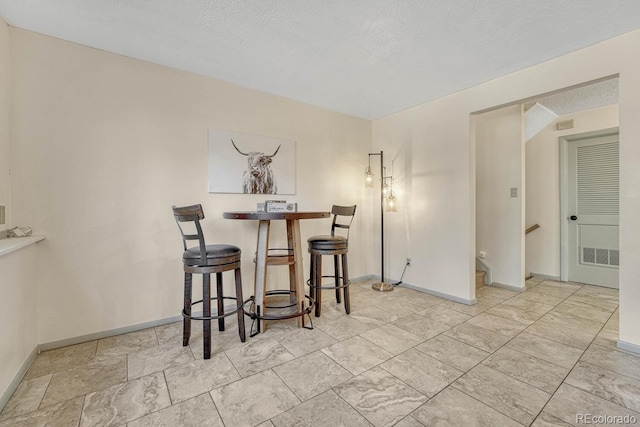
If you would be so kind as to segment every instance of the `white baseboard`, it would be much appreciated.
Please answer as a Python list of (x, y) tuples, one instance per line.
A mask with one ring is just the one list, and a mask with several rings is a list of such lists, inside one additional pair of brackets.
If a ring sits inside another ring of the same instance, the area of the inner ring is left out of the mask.
[(371, 275), (368, 275), (364, 276), (359, 276), (354, 278), (350, 278), (350, 281), (354, 283), (363, 282), (369, 280), (375, 279), (379, 279), (379, 276)]
[[(473, 305), (478, 301), (474, 298), (470, 300), (445, 293), (424, 288), (410, 283), (402, 282), (397, 286), (404, 287), (420, 292), (444, 298), (450, 300), (468, 305)], [(363, 282), (369, 280), (380, 280), (380, 275), (370, 275), (366, 276), (360, 276), (356, 278), (350, 280), (355, 283), (359, 282)], [(391, 284), (398, 283), (400, 280), (393, 280), (388, 278), (384, 282)]]
[[(183, 319), (182, 315), (179, 315), (157, 320), (128, 326), (94, 333), (42, 344), (40, 344), (39, 349), (40, 351), (44, 351), (82, 343), (109, 337), (137, 331), (180, 321)], [(226, 313), (236, 309), (236, 305), (225, 305)], [(192, 316), (201, 316), (202, 312), (193, 312)], [(211, 314), (215, 315), (216, 311), (214, 307)]]
[[(359, 276), (355, 278), (350, 278), (351, 283), (352, 282), (361, 282), (369, 280), (373, 280), (380, 281), (381, 276), (377, 275), (366, 275), (364, 276)], [(398, 282), (398, 280), (394, 280), (388, 277), (384, 280), (385, 283), (392, 284)]]
[(94, 333), (51, 342), (42, 344), (38, 347), (40, 351), (45, 351), (72, 345), (80, 344), (86, 342), (137, 331), (170, 323), (176, 322), (182, 320), (182, 316), (176, 316), (172, 317), (144, 323)]
[(450, 300), (468, 305), (473, 305), (478, 301), (474, 298), (470, 300), (445, 293), (428, 289), (423, 288), (416, 285), (411, 284), (404, 282), (398, 286), (404, 287), (420, 292), (440, 297)]
[(510, 290), (521, 292), (526, 290), (526, 287), (519, 287), (517, 286), (504, 284), (496, 282), (492, 282), (489, 286), (503, 288)]
[(530, 272), (530, 275), (537, 278), (541, 278), (546, 280), (550, 280), (561, 281), (560, 276), (555, 276), (544, 274), (532, 272)]
[[(2, 410), (12, 395), (36, 357), (40, 352), (83, 343), (109, 337), (137, 331), (180, 321), (184, 318), (180, 315), (171, 317), (129, 326), (94, 333), (46, 343), (37, 345), (25, 361), (23, 365), (5, 392), (0, 397), (0, 411)], [(235, 305), (229, 305), (224, 308), (230, 311), (235, 309)], [(194, 316), (202, 313), (194, 312)]]
[(35, 359), (39, 352), (39, 348), (37, 345), (31, 352), (8, 386), (6, 390), (0, 396), (0, 412), (2, 411), (17, 388), (22, 380), (27, 371)]
[(640, 345), (632, 344), (624, 341), (618, 340), (617, 343), (617, 347), (623, 350), (634, 353), (639, 354), (640, 354)]

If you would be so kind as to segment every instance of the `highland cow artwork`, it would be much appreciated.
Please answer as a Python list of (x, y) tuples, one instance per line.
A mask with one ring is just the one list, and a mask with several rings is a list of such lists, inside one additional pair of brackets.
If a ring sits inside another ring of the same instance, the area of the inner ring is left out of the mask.
[(214, 193), (276, 194), (295, 194), (295, 141), (269, 137), (213, 129), (209, 129), (208, 138), (209, 170), (209, 192)]
[(244, 153), (238, 149), (232, 138), (231, 140), (232, 144), (238, 153), (248, 157), (247, 169), (243, 172), (243, 192), (247, 194), (277, 194), (277, 182), (270, 165), (274, 157), (275, 157), (281, 146), (280, 144), (273, 155), (267, 155), (262, 152), (256, 152)]

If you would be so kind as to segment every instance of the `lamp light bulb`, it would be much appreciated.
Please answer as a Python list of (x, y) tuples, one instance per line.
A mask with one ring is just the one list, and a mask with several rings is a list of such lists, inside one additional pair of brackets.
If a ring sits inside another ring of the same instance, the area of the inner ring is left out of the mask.
[(387, 211), (390, 212), (397, 212), (397, 202), (395, 194), (392, 190), (387, 200)]
[(368, 166), (365, 171), (365, 181), (366, 187), (372, 187), (373, 185), (373, 173), (371, 170), (370, 166)]

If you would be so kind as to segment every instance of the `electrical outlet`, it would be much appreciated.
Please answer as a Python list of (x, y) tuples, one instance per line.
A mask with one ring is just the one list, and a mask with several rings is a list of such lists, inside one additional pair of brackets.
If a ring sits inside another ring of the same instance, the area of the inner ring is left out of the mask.
[(406, 260), (406, 265), (411, 266), (411, 261), (413, 260), (409, 257), (407, 257)]

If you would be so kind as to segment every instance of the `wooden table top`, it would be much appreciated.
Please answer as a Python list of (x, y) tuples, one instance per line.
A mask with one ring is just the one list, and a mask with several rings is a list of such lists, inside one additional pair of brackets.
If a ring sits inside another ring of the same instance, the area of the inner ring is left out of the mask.
[(331, 216), (330, 212), (318, 211), (281, 212), (268, 212), (246, 211), (231, 211), (223, 213), (223, 218), (228, 219), (253, 220), (289, 220), (306, 219), (327, 218)]

